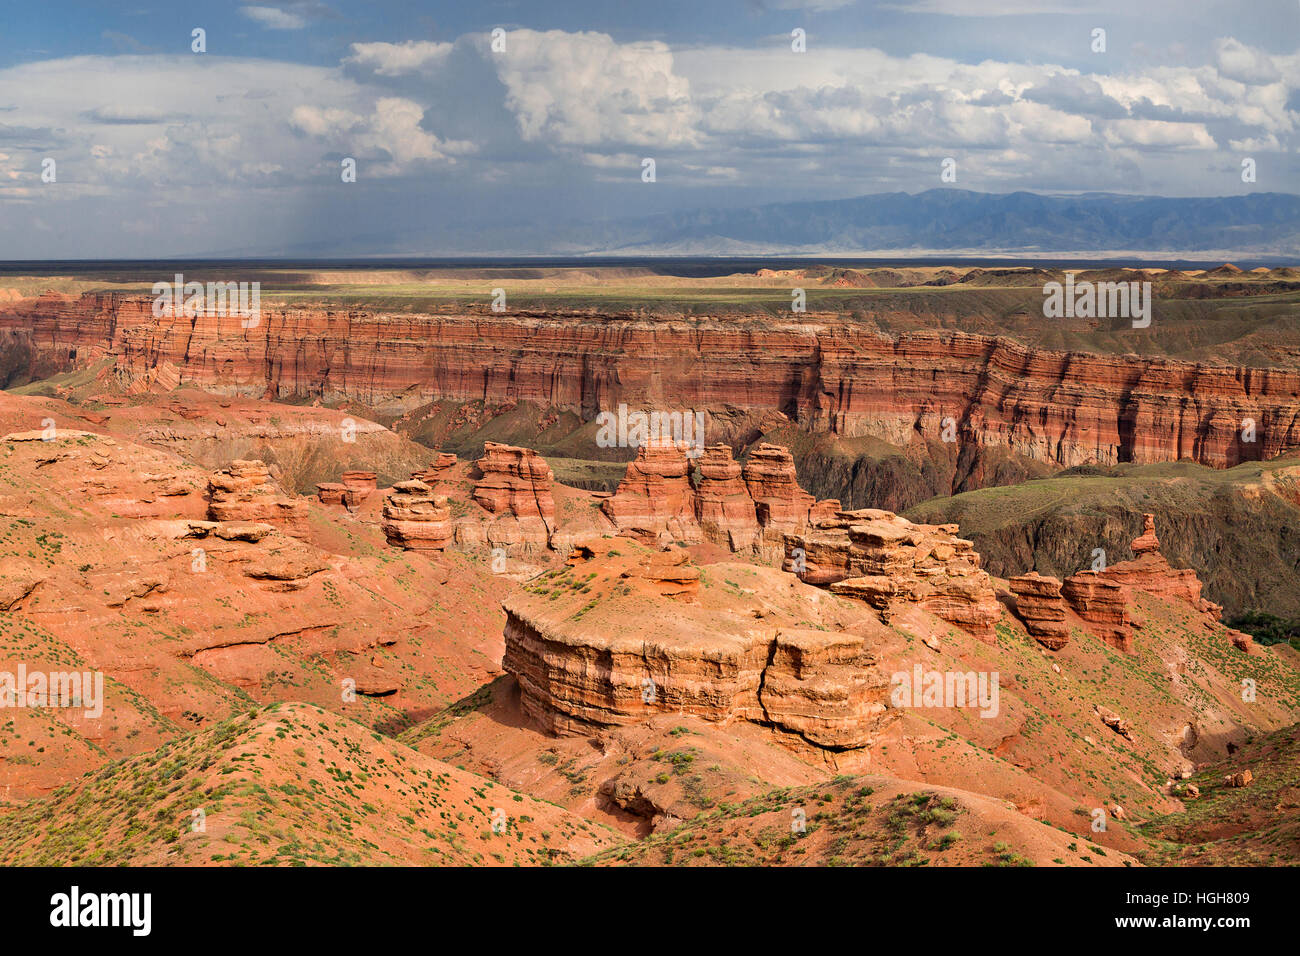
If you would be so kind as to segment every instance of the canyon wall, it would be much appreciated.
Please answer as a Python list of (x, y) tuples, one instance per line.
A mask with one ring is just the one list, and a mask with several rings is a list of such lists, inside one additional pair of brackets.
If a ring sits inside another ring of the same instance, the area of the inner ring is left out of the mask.
[[(911, 332), (892, 337), (832, 315), (806, 315), (796, 322), (768, 316), (660, 321), (632, 314), (388, 314), (319, 310), (263, 311), (257, 327), (242, 329), (239, 317), (155, 318), (148, 298), (90, 294), (79, 297), (49, 295), (7, 304), (0, 315), (6, 382), (77, 368), (111, 354), (124, 384), (174, 370), (181, 383), (229, 394), (288, 399), (349, 400), (394, 413), (436, 400), (526, 401), (576, 412), (586, 421), (623, 403), (634, 408), (779, 410), (808, 430), (877, 438), (902, 446), (919, 437), (940, 442), (946, 428), (960, 444), (1000, 448), (1053, 467), (1192, 459), (1217, 468), (1273, 456), (1300, 443), (1300, 372), (1271, 369), (1224, 367), (1135, 356), (1104, 356), (1033, 349), (1000, 337), (951, 331)], [(1242, 440), (1245, 421), (1253, 423), (1255, 441)]]

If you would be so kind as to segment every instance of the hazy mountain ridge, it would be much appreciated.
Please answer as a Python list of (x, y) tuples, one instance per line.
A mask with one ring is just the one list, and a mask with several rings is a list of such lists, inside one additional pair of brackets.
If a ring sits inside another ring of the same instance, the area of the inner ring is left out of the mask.
[(1138, 197), (1109, 194), (1090, 194), (1067, 197), (1029, 193), (989, 194), (956, 189), (933, 189), (917, 194), (885, 193), (838, 200), (780, 203), (732, 209), (708, 209), (650, 217), (609, 231), (592, 251), (670, 251), (680, 254), (730, 253), (742, 248), (769, 253), (978, 250), (1008, 252), (1058, 253), (1082, 251), (1247, 252), (1282, 255), (1300, 252), (1300, 196), (1276, 192), (1213, 198)]

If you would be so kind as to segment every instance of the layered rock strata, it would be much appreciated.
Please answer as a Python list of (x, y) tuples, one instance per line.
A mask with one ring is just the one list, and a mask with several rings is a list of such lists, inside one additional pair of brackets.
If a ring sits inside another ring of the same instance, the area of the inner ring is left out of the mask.
[(760, 533), (755, 502), (742, 478), (742, 465), (734, 460), (731, 448), (723, 443), (707, 447), (698, 462), (699, 478), (695, 490), (694, 513), (703, 535), (709, 539), (726, 545), (733, 553), (752, 548), (758, 540)]
[(345, 487), (344, 504), (350, 509), (354, 509), (362, 504), (371, 494), (377, 490), (377, 473), (372, 471), (351, 470), (342, 472), (340, 483)]
[(456, 455), (444, 452), (438, 454), (428, 467), (422, 471), (412, 473), (412, 479), (423, 481), (428, 484), (436, 491), (442, 491), (441, 485), (450, 479), (451, 472), (459, 462)]
[(798, 485), (793, 459), (786, 447), (763, 443), (754, 448), (743, 466), (734, 460), (729, 445), (710, 445), (699, 459), (698, 475), (692, 474), (692, 464), (682, 447), (668, 439), (644, 443), (613, 496), (601, 505), (617, 531), (650, 544), (674, 541), (691, 544), (707, 539), (734, 552), (753, 552), (768, 560), (778, 560), (783, 553), (785, 533), (805, 529), (813, 513), (823, 517), (838, 510), (838, 501), (817, 502)]
[(683, 450), (670, 439), (656, 439), (642, 444), (613, 496), (603, 501), (601, 508), (619, 531), (651, 544), (663, 536), (675, 541), (693, 543), (701, 540), (701, 532), (695, 516), (695, 495), (689, 478), (690, 464)]
[[(907, 332), (894, 337), (832, 315), (809, 315), (799, 324), (782, 325), (765, 316), (667, 321), (615, 314), (593, 323), (589, 314), (499, 315), (488, 312), (424, 315), (263, 308), (258, 326), (243, 330), (236, 316), (154, 317), (151, 298), (87, 293), (79, 297), (48, 295), (6, 304), (0, 311), (0, 335), (29, 375), (44, 377), (113, 356), (128, 384), (166, 367), (180, 384), (258, 397), (357, 401), (373, 408), (404, 410), (435, 401), (526, 401), (573, 412), (590, 421), (600, 409), (652, 406), (663, 395), (695, 409), (789, 410), (803, 428), (906, 445), (917, 435), (938, 435), (944, 417), (956, 420), (960, 439), (1057, 466), (1191, 459), (1216, 468), (1271, 457), (1300, 444), (1300, 373), (1275, 369), (1218, 366), (1156, 358), (1049, 351), (993, 336), (953, 331)], [(1255, 442), (1242, 441), (1242, 420), (1255, 422)]]
[(409, 480), (395, 485), (384, 501), (382, 512), (381, 527), (389, 544), (408, 550), (423, 551), (444, 550), (452, 539), (451, 512), (445, 496), (434, 495), (430, 486), (421, 481)]
[(485, 442), (484, 456), (476, 462), (482, 476), (475, 484), (472, 493), (473, 500), (493, 515), (512, 514), (519, 518), (539, 518), (549, 531), (555, 521), (555, 504), (552, 493), (552, 472), (545, 460), (532, 449), (489, 442)]
[(1008, 579), (1009, 588), (1016, 597), (1016, 614), (1024, 624), (1029, 634), (1044, 646), (1052, 650), (1059, 650), (1069, 642), (1069, 629), (1066, 623), (1066, 605), (1061, 593), (1062, 583), (1058, 578), (1038, 575), (1035, 571)]
[(548, 548), (556, 523), (556, 508), (552, 490), (552, 472), (545, 460), (532, 449), (486, 441), (483, 456), (476, 463), (480, 476), (472, 488), (471, 498), (486, 514), (485, 519), (473, 514), (457, 522), (456, 537), (458, 544), (471, 548), (483, 545), (531, 554)]
[[(798, 613), (769, 613), (760, 619), (746, 613), (727, 588), (705, 589), (683, 550), (650, 554), (632, 542), (596, 538), (576, 548), (566, 569), (540, 577), (504, 601), (507, 616), (503, 668), (518, 680), (523, 709), (551, 734), (580, 736), (643, 720), (658, 713), (680, 713), (720, 722), (739, 720), (766, 725), (805, 744), (834, 751), (865, 748), (899, 712), (888, 709), (888, 676), (879, 669), (871, 640), (863, 634), (801, 627), (796, 617), (817, 621), (818, 610), (810, 602)], [(779, 575), (774, 569), (756, 569), (768, 575)]]
[(1062, 596), (1079, 617), (1093, 625), (1092, 629), (1108, 643), (1125, 653), (1132, 652), (1134, 620), (1128, 608), (1128, 599), (1123, 587), (1099, 572), (1085, 571), (1066, 578), (1062, 585)]
[(267, 522), (295, 536), (304, 536), (308, 529), (308, 512), (305, 500), (287, 497), (278, 486), (265, 462), (254, 460), (237, 460), (210, 476), (207, 490), (209, 518), (214, 521)]
[(343, 472), (340, 482), (323, 482), (316, 485), (318, 499), (324, 504), (344, 505), (348, 510), (356, 510), (377, 488), (377, 472), (352, 470)]
[(980, 557), (970, 541), (957, 537), (957, 525), (918, 525), (892, 513), (874, 508), (841, 513), (802, 534), (786, 534), (784, 570), (795, 572), (806, 583), (827, 587), (834, 592), (863, 600), (880, 611), (886, 620), (906, 606), (916, 605), (988, 643), (996, 643), (994, 625), (1001, 614), (990, 576), (980, 569)]
[(1125, 652), (1131, 652), (1135, 619), (1129, 608), (1132, 592), (1140, 591), (1168, 601), (1180, 602), (1189, 605), (1202, 615), (1207, 627), (1218, 628), (1223, 608), (1201, 597), (1202, 585), (1194, 569), (1173, 569), (1161, 552), (1153, 515), (1145, 514), (1143, 532), (1130, 545), (1135, 557), (1131, 560), (1109, 565), (1103, 570), (1081, 572), (1066, 579), (1062, 588), (1063, 596), (1082, 618), (1096, 625), (1106, 640)]

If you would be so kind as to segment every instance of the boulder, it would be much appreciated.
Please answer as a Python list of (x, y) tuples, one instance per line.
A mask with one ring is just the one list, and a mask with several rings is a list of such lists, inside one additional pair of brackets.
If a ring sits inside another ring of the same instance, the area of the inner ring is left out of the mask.
[(1240, 788), (1248, 786), (1253, 782), (1253, 774), (1251, 770), (1247, 769), (1233, 774), (1228, 775), (1223, 779), (1226, 785), (1233, 788)]
[(1116, 713), (1101, 705), (1095, 705), (1096, 712), (1104, 724), (1127, 739), (1132, 740), (1131, 729), (1132, 725), (1130, 720), (1121, 717)]

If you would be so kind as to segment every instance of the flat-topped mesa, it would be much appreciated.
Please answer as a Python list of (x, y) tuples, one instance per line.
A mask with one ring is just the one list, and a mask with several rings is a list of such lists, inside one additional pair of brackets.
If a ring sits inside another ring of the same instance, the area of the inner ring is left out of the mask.
[(445, 490), (439, 486), (450, 479), (450, 474), (458, 462), (457, 455), (449, 453), (439, 453), (425, 470), (411, 473), (412, 479), (422, 481), (431, 486), (437, 493)]
[[(590, 735), (664, 714), (682, 714), (720, 722), (742, 720), (770, 727), (796, 749), (862, 753), (902, 711), (888, 707), (889, 677), (878, 665), (879, 621), (847, 634), (823, 616), (826, 605), (782, 586), (776, 569), (745, 566), (756, 586), (769, 586), (783, 597), (760, 617), (727, 586), (704, 584), (684, 550), (650, 553), (632, 540), (594, 538), (574, 548), (567, 566), (540, 576), (506, 598), (504, 669), (518, 680), (522, 709), (550, 733), (565, 736)], [(682, 587), (695, 589), (683, 601)]]
[(234, 460), (226, 467), (215, 472), (209, 479), (207, 491), (209, 520), (216, 521), (261, 522), (269, 523), (294, 536), (306, 536), (308, 529), (307, 501), (287, 496), (276, 483), (267, 465), (261, 460)]
[[(265, 308), (262, 323), (238, 336), (226, 335), (221, 315), (157, 317), (152, 296), (88, 293), (80, 296), (48, 295), (0, 307), (0, 331), (20, 344), (11, 363), (34, 380), (86, 367), (108, 353), (128, 385), (170, 365), (182, 384), (250, 396), (341, 399), (399, 413), (436, 401), (528, 401), (581, 415), (592, 394), (606, 407), (652, 405), (651, 395), (688, 397), (694, 409), (797, 410), (797, 424), (806, 431), (872, 437), (907, 446), (935, 407), (955, 410), (963, 421), (978, 422), (976, 453), (1008, 451), (1053, 467), (1192, 459), (1217, 468), (1230, 467), (1246, 459), (1268, 460), (1300, 444), (1300, 374), (1293, 370), (1184, 362), (1158, 356), (1088, 354), (1026, 346), (1011, 338), (937, 328), (884, 334), (877, 327), (831, 316), (796, 330), (755, 314), (712, 321), (656, 321), (629, 311), (595, 324), (581, 311), (536, 318), (474, 311), (398, 316), (383, 311)], [(1242, 419), (1258, 422), (1258, 442), (1241, 442)], [(940, 324), (940, 311), (918, 317)]]
[(956, 537), (957, 525), (919, 525), (893, 513), (877, 509), (840, 512), (834, 520), (823, 519), (820, 527), (785, 536), (785, 559), (782, 569), (796, 573), (806, 583), (827, 587), (836, 593), (861, 599), (880, 611), (885, 621), (909, 605), (918, 606), (987, 643), (996, 643), (994, 626), (1001, 614), (990, 576), (980, 568), (981, 559), (970, 541)]
[(670, 439), (661, 438), (643, 442), (614, 494), (602, 503), (601, 508), (619, 533), (650, 542), (663, 539), (695, 544), (701, 540), (700, 529), (695, 517), (694, 493), (689, 480), (690, 463), (682, 447)]
[(485, 441), (484, 454), (476, 463), (483, 476), (475, 484), (472, 491), (473, 500), (493, 515), (512, 514), (519, 518), (540, 518), (549, 530), (555, 525), (555, 504), (552, 492), (552, 472), (546, 461), (532, 449)]
[(389, 544), (409, 550), (420, 551), (439, 551), (446, 548), (452, 537), (451, 513), (445, 496), (434, 495), (429, 485), (416, 479), (397, 483), (386, 497), (383, 504), (381, 526)]
[(711, 540), (724, 543), (734, 552), (752, 548), (758, 541), (760, 530), (754, 501), (742, 479), (742, 467), (733, 457), (731, 448), (725, 444), (717, 444), (708, 447), (698, 462), (699, 476), (695, 491), (695, 514), (703, 534)]
[(1069, 643), (1069, 628), (1065, 622), (1066, 606), (1061, 593), (1062, 582), (1058, 578), (1041, 576), (1036, 571), (1008, 579), (1009, 588), (1016, 597), (1015, 613), (1025, 625), (1027, 631), (1042, 645), (1052, 650), (1058, 650)]

